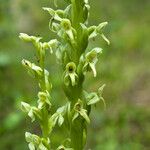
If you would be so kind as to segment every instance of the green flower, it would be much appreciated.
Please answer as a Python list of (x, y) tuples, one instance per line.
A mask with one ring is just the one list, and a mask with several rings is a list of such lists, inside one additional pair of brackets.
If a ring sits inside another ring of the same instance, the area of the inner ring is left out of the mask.
[(89, 93), (85, 91), (84, 90), (84, 95), (87, 102), (87, 105), (93, 105), (97, 104), (101, 99), (103, 103), (105, 108), (106, 108), (106, 104), (104, 99), (102, 95), (104, 87), (105, 87), (105, 84), (103, 85), (99, 88), (97, 92), (93, 92)]
[(109, 46), (110, 42), (103, 33), (102, 31), (104, 27), (109, 23), (107, 22), (103, 22), (101, 23), (97, 26), (93, 26), (89, 27), (88, 31), (89, 29), (89, 39), (93, 39), (94, 38), (100, 34), (102, 38), (106, 41)]
[(77, 82), (78, 77), (76, 73), (76, 66), (74, 62), (71, 62), (66, 65), (66, 69), (65, 73), (64, 80), (65, 85), (69, 86), (70, 82), (72, 86), (75, 86), (76, 84), (76, 80)]
[(61, 126), (62, 125), (64, 121), (64, 117), (63, 116), (65, 115), (67, 108), (66, 106), (61, 106), (63, 107), (58, 108), (56, 112), (52, 115), (50, 119), (52, 120), (54, 125), (55, 125), (58, 120), (58, 125)]
[(83, 67), (83, 74), (85, 75), (87, 72), (92, 70), (94, 76), (95, 78), (97, 73), (96, 72), (96, 67), (95, 69), (96, 65), (96, 64), (98, 60), (98, 54), (101, 53), (102, 53), (102, 49), (100, 48), (95, 48), (89, 52), (85, 55), (85, 61), (84, 59), (85, 63)]
[(47, 42), (42, 43), (42, 48), (45, 50), (49, 49), (51, 54), (52, 52), (53, 54), (53, 49), (57, 49), (59, 44), (59, 43), (56, 39), (52, 39), (54, 40), (49, 40), (51, 41)]
[(22, 102), (21, 103), (21, 108), (23, 112), (27, 113), (30, 118), (31, 118), (32, 122), (36, 120), (35, 119), (36, 115), (40, 120), (41, 118), (41, 114), (39, 109), (35, 107), (30, 106), (28, 103)]
[[(61, 26), (66, 34), (68, 36), (72, 43), (76, 42), (75, 41), (75, 30), (72, 28), (71, 23), (69, 19), (62, 19), (61, 22)], [(63, 32), (62, 34), (60, 30), (59, 35), (62, 36), (63, 34)]]
[(25, 135), (26, 141), (29, 143), (28, 146), (30, 150), (37, 150), (35, 149), (40, 150), (48, 150), (47, 146), (51, 143), (50, 142), (49, 138), (45, 139), (44, 138), (40, 138), (40, 137), (34, 134), (32, 134), (28, 132), (26, 132)]
[(87, 114), (87, 110), (83, 108), (83, 103), (79, 98), (78, 101), (75, 105), (74, 107), (75, 113), (74, 113), (72, 121), (74, 121), (79, 115), (83, 117), (86, 121), (88, 123), (90, 123), (90, 120), (88, 115)]
[(39, 92), (38, 95), (38, 99), (39, 97), (38, 102), (38, 108), (41, 109), (47, 105), (50, 107), (51, 107), (50, 99), (51, 99), (50, 95), (49, 95), (48, 91), (44, 92)]

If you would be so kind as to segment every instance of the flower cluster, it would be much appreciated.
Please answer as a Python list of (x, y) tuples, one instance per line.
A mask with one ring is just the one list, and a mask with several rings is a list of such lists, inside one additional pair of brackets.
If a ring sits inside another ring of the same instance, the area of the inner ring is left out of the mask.
[[(58, 37), (57, 39), (53, 39), (47, 42), (41, 42), (42, 37), (31, 36), (24, 33), (20, 33), (20, 39), (26, 42), (31, 42), (36, 49), (36, 54), (39, 60), (36, 64), (24, 59), (22, 61), (23, 66), (25, 67), (30, 75), (38, 81), (39, 89), (37, 96), (37, 106), (32, 106), (26, 102), (22, 102), (21, 105), (22, 110), (31, 118), (32, 122), (37, 121), (41, 128), (42, 133), (40, 136), (26, 132), (25, 134), (26, 140), (29, 144), (29, 150), (51, 150), (51, 144), (50, 135), (52, 132), (54, 127), (58, 124), (59, 128), (65, 122), (66, 127), (70, 133), (68, 138), (70, 142), (69, 146), (60, 144), (56, 150), (83, 150), (86, 142), (87, 130), (87, 123), (90, 124), (90, 118), (91, 106), (94, 105), (101, 100), (105, 106), (105, 102), (102, 96), (103, 89), (105, 85), (103, 85), (99, 88), (97, 92), (88, 92), (82, 88), (83, 83), (86, 76), (89, 72), (92, 72), (95, 78), (97, 74), (96, 69), (96, 64), (100, 55), (102, 52), (102, 48), (97, 47), (90, 49), (89, 46), (90, 40), (96, 38), (99, 34), (109, 45), (109, 41), (103, 33), (103, 29), (109, 23), (105, 22), (101, 23), (97, 26), (88, 26), (88, 21), (90, 6), (88, 0), (63, 0), (69, 5), (63, 10), (59, 9), (55, 10), (51, 8), (43, 7), (43, 10), (47, 11), (50, 15), (50, 19), (49, 26), (50, 30), (55, 33)], [(52, 85), (49, 79), (50, 74), (45, 68), (45, 56), (47, 49), (52, 53), (54, 52), (59, 63), (62, 68), (63, 80), (63, 88), (68, 101), (65, 105), (57, 109), (55, 113), (52, 114), (51, 109), (53, 106), (51, 102), (52, 97), (51, 96)], [(58, 5), (56, 0), (55, 1), (55, 5)]]

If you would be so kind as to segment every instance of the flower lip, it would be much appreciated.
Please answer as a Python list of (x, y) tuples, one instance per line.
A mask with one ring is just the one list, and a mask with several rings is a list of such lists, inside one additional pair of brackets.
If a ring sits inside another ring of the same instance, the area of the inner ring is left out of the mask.
[(75, 106), (75, 110), (81, 111), (79, 110), (81, 110), (81, 106), (78, 102)]
[(73, 72), (73, 69), (70, 65), (69, 68), (69, 72)]

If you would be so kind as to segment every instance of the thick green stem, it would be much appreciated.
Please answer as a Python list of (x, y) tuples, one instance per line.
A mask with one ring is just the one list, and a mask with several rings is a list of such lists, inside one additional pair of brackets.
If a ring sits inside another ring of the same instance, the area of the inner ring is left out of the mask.
[(79, 118), (75, 120), (71, 125), (70, 133), (71, 141), (71, 147), (75, 150), (83, 150), (84, 145), (83, 130), (84, 130), (83, 128), (83, 124), (84, 122), (82, 118)]
[[(71, 147), (75, 150), (83, 150), (85, 143), (84, 132), (85, 122), (83, 118), (82, 117), (78, 117), (78, 118), (74, 120), (74, 121), (70, 123), (70, 133), (71, 143)], [(72, 89), (71, 91), (74, 91), (70, 93), (70, 97), (73, 97), (70, 99), (71, 103), (71, 110), (73, 111), (75, 103), (79, 100), (77, 99), (82, 99), (82, 85), (81, 83), (78, 87), (77, 85), (76, 91), (76, 93), (74, 88), (74, 90)]]
[[(79, 117), (74, 120), (74, 121), (70, 123), (70, 129), (71, 147), (75, 150), (83, 150), (85, 143), (84, 131), (85, 127), (85, 122), (83, 118), (81, 117)], [(81, 32), (80, 23), (82, 23), (84, 22), (83, 13), (83, 5), (84, 5), (83, 1), (75, 0), (70, 1), (72, 2), (72, 26), (76, 29), (77, 33), (77, 38), (79, 39), (80, 35), (81, 37)], [(71, 107), (72, 111), (73, 111), (75, 103), (79, 100), (77, 99), (82, 99), (82, 85), (84, 80), (84, 76), (82, 74), (78, 74), (78, 84), (74, 87), (65, 87), (65, 92), (69, 100), (70, 102), (71, 100)], [(78, 65), (80, 57), (82, 53), (81, 54), (82, 47), (78, 42), (80, 40), (77, 40), (77, 49), (75, 51), (75, 61), (76, 65)]]
[[(49, 136), (49, 132), (48, 134), (49, 129), (48, 118), (49, 117), (47, 108), (45, 107), (40, 111), (42, 112), (42, 116), (41, 127), (43, 138), (48, 138)], [(42, 48), (40, 51), (41, 52), (40, 55), (40, 60), (39, 64), (40, 62), (40, 66), (42, 69), (42, 76), (41, 85), (41, 89), (44, 93), (46, 91), (46, 87), (45, 76), (45, 50), (44, 52)], [(48, 150), (50, 150), (50, 145), (47, 146)]]

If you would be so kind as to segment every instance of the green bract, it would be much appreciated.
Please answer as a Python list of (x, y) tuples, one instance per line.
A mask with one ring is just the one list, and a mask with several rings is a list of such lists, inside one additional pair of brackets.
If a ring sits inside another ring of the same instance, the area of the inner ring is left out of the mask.
[[(32, 122), (35, 121), (40, 125), (42, 131), (41, 135), (37, 135), (26, 132), (25, 135), (30, 150), (50, 150), (54, 149), (61, 150), (83, 150), (86, 142), (87, 130), (87, 123), (90, 124), (90, 118), (89, 116), (91, 111), (92, 105), (96, 105), (99, 101), (103, 101), (105, 106), (105, 102), (102, 96), (103, 89), (105, 85), (101, 86), (96, 92), (87, 92), (83, 87), (83, 83), (87, 73), (91, 71), (95, 78), (97, 74), (96, 65), (99, 57), (102, 52), (102, 48), (96, 47), (92, 49), (88, 47), (90, 40), (95, 38), (99, 35), (109, 44), (110, 42), (103, 33), (104, 27), (109, 23), (105, 22), (101, 23), (97, 26), (88, 26), (88, 21), (90, 6), (87, 0), (64, 0), (68, 6), (64, 10), (58, 9), (54, 9), (46, 7), (43, 7), (43, 10), (47, 11), (50, 15), (50, 19), (49, 26), (50, 30), (56, 34), (57, 39), (52, 39), (47, 42), (41, 42), (42, 37), (31, 36), (24, 33), (20, 33), (19, 38), (24, 41), (32, 43), (36, 50), (36, 55), (38, 59), (38, 62), (34, 63), (28, 60), (24, 59), (22, 61), (23, 66), (27, 69), (28, 73), (38, 82), (39, 90), (37, 97), (37, 106), (32, 106), (25, 102), (21, 102), (21, 109), (31, 118)], [(63, 80), (62, 78), (63, 88), (64, 92), (68, 101), (65, 105), (58, 108), (54, 114), (51, 110), (53, 106), (52, 101), (53, 97), (51, 96), (52, 84), (49, 79), (50, 74), (45, 68), (45, 56), (47, 49), (51, 53), (55, 52), (57, 61), (62, 68)], [(63, 124), (68, 129), (69, 135), (68, 139), (69, 143), (66, 145), (61, 142), (57, 147), (59, 148), (52, 148), (51, 146), (50, 135), (54, 132), (52, 132), (57, 124), (60, 128)], [(58, 6), (59, 2), (60, 1), (54, 0), (55, 5)]]

